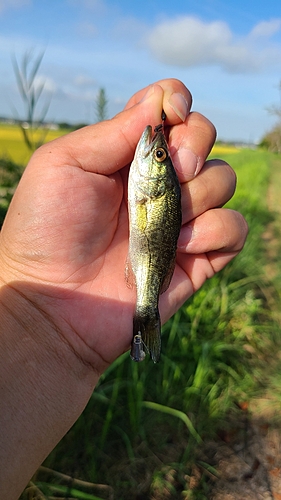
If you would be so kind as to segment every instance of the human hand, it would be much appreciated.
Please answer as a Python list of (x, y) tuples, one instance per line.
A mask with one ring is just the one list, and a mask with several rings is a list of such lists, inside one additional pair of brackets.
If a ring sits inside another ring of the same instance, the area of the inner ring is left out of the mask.
[(0, 452), (0, 488), (4, 498), (16, 499), (36, 469), (81, 414), (101, 373), (118, 356), (129, 348), (132, 336), (132, 322), (135, 305), (135, 291), (125, 286), (124, 271), (128, 246), (127, 182), (129, 165), (142, 132), (148, 124), (154, 126), (160, 123), (163, 108), (167, 116), (170, 150), (182, 187), (183, 226), (179, 237), (177, 263), (170, 287), (160, 298), (160, 316), (164, 323), (205, 280), (224, 267), (243, 247), (247, 231), (246, 223), (240, 213), (220, 208), (232, 195), (235, 188), (235, 173), (222, 161), (205, 162), (215, 140), (215, 130), (209, 121), (197, 113), (190, 113), (191, 95), (179, 80), (164, 80), (137, 93), (129, 102), (124, 111), (111, 120), (84, 128), (43, 146), (35, 152), (23, 175), (12, 201), (0, 235), (0, 396), (1, 400), (0, 425), (2, 432)]
[(160, 314), (163, 323), (210, 277), (225, 266), (243, 247), (247, 231), (243, 216), (233, 211), (220, 208), (232, 195), (235, 189), (235, 174), (229, 166), (220, 160), (205, 162), (215, 140), (215, 129), (209, 121), (197, 113), (190, 113), (191, 95), (181, 82), (172, 79), (161, 81), (137, 93), (128, 103), (124, 111), (111, 120), (84, 128), (45, 145), (36, 151), (25, 171), (13, 199), (2, 230), (0, 248), (1, 278), (4, 284), (11, 284), (48, 318), (52, 326), (83, 362), (92, 365), (99, 374), (119, 355), (129, 348), (132, 335), (132, 321), (135, 304), (135, 292), (126, 286), (124, 271), (128, 245), (127, 186), (128, 166), (132, 160), (137, 143), (146, 125), (154, 126), (161, 122), (161, 113), (163, 108), (167, 116), (165, 125), (169, 127), (169, 148), (182, 186), (183, 226), (179, 240), (176, 269), (169, 289), (160, 298)]

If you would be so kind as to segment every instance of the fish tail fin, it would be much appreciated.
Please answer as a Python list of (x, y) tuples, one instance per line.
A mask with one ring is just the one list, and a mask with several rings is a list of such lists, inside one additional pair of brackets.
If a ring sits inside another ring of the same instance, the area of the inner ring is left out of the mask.
[(161, 350), (161, 326), (160, 317), (158, 309), (142, 308), (142, 311), (137, 310), (134, 316), (133, 323), (133, 338), (131, 348), (131, 358), (135, 361), (142, 361), (145, 356), (145, 351), (149, 352), (154, 363), (159, 362)]

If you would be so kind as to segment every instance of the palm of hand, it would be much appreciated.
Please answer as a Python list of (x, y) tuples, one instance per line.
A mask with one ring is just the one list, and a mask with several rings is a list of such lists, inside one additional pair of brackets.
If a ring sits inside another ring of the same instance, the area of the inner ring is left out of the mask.
[[(85, 171), (67, 158), (62, 167), (53, 166), (32, 168), (32, 163), (26, 170), (12, 203), (14, 208), (10, 215), (9, 225), (4, 233), (12, 266), (22, 273), (26, 282), (42, 283), (37, 290), (45, 297), (49, 295), (48, 306), (48, 313), (52, 315), (53, 322), (64, 330), (64, 335), (78, 334), (83, 343), (100, 353), (101, 357), (109, 361), (128, 348), (132, 331), (132, 318), (134, 303), (134, 292), (127, 288), (124, 275), (125, 263), (128, 245), (128, 218), (122, 176), (127, 174), (121, 171), (108, 176)], [(9, 245), (9, 237), (10, 233), (17, 234), (17, 244)], [(106, 338), (94, 334), (102, 331), (106, 332)], [(26, 254), (21, 253), (23, 248), (27, 249)]]

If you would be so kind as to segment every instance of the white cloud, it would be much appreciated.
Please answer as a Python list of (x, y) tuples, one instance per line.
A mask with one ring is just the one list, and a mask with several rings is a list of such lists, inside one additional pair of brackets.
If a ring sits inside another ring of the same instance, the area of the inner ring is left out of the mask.
[(279, 32), (281, 28), (281, 20), (280, 18), (278, 19), (272, 19), (268, 21), (263, 21), (259, 23), (254, 27), (250, 33), (250, 37), (254, 38), (269, 37), (270, 37)]
[(43, 88), (43, 91), (47, 93), (53, 94), (57, 92), (57, 86), (55, 82), (52, 78), (42, 75), (38, 76), (36, 76), (34, 80), (34, 85), (35, 89), (39, 90), (39, 89)]
[(1, 13), (6, 10), (11, 9), (15, 9), (23, 7), (31, 4), (31, 0), (0, 0), (0, 13)]
[[(208, 23), (193, 17), (187, 16), (161, 22), (149, 33), (147, 44), (152, 54), (163, 63), (181, 67), (215, 65), (219, 66), (224, 70), (231, 73), (251, 73), (260, 71), (268, 64), (280, 64), (281, 58), (281, 47), (270, 45), (269, 41), (266, 45), (264, 37), (268, 38), (280, 30), (281, 26), (281, 20), (276, 19), (268, 22), (259, 23), (248, 35), (242, 38), (234, 35), (226, 22), (218, 21)], [(263, 36), (263, 45), (255, 44), (255, 39)]]
[(98, 85), (96, 79), (93, 78), (84, 74), (78, 74), (74, 79), (74, 85), (80, 87), (90, 87)]

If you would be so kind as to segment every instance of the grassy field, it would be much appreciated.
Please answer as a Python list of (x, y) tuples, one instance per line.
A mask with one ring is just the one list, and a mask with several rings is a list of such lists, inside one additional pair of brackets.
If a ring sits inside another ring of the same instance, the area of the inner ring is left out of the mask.
[[(208, 499), (210, 477), (216, 473), (212, 466), (204, 460), (204, 443), (227, 427), (229, 418), (253, 395), (263, 390), (267, 383), (266, 367), (273, 348), (279, 341), (279, 325), (272, 312), (278, 299), (272, 283), (264, 273), (266, 255), (262, 236), (267, 225), (274, 216), (268, 212), (266, 201), (272, 158), (267, 152), (242, 150), (229, 153), (225, 157), (235, 168), (238, 178), (237, 193), (228, 205), (241, 211), (247, 218), (250, 228), (250, 236), (242, 254), (222, 272), (204, 285), (163, 328), (163, 352), (160, 364), (154, 365), (148, 358), (140, 365), (132, 362), (127, 353), (120, 357), (102, 377), (99, 384), (82, 416), (48, 458), (44, 466), (82, 480), (88, 483), (73, 482), (44, 468), (37, 473), (37, 483), (48, 498), (55, 490), (71, 497), (89, 499), (115, 498), (119, 500), (144, 499), (158, 500), (179, 499)], [(95, 486), (95, 482), (109, 485), (103, 490)]]
[[(132, 363), (127, 352), (116, 360), (102, 377), (88, 405), (80, 418), (47, 459), (34, 478), (33, 489), (22, 495), (21, 499), (62, 497), (93, 500), (106, 499), (127, 500), (193, 500), (208, 499), (211, 478), (217, 473), (204, 456), (205, 443), (227, 428), (230, 415), (234, 415), (245, 402), (265, 389), (270, 379), (268, 369), (272, 351), (279, 345), (279, 323), (273, 311), (281, 306), (275, 279), (270, 279), (265, 270), (267, 255), (263, 235), (267, 226), (274, 218), (274, 213), (267, 211), (267, 196), (272, 166), (277, 158), (264, 151), (240, 150), (219, 145), (213, 149), (212, 156), (223, 156), (235, 169), (238, 179), (237, 193), (227, 205), (242, 212), (249, 223), (250, 235), (244, 250), (227, 268), (205, 284), (176, 314), (163, 328), (163, 351), (160, 364), (154, 365), (148, 357), (140, 364)], [(20, 144), (21, 138), (11, 133), (11, 144)]]

